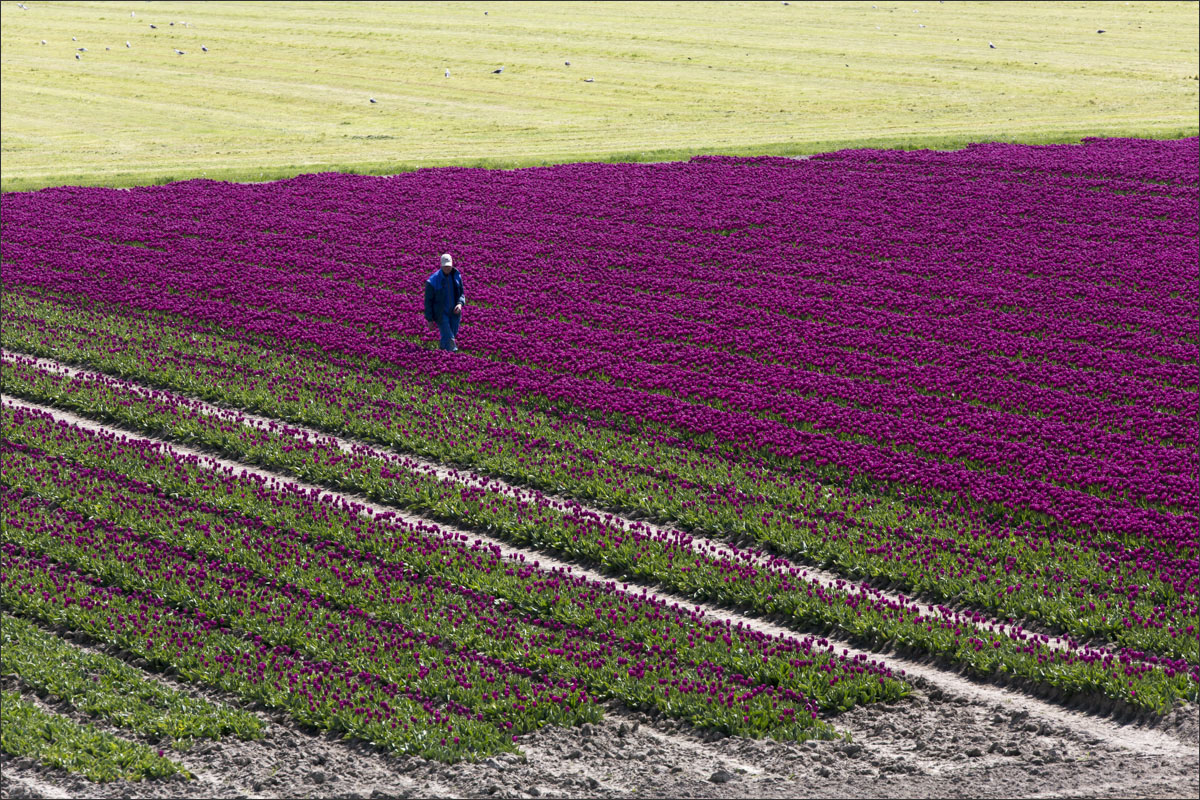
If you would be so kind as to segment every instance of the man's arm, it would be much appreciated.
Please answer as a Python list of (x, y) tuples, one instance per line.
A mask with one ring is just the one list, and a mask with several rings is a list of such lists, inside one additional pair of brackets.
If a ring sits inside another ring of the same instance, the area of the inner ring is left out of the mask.
[(424, 287), (424, 315), (426, 320), (430, 322), (434, 322), (434, 317), (433, 313), (434, 307), (434, 291), (431, 283), (426, 281)]

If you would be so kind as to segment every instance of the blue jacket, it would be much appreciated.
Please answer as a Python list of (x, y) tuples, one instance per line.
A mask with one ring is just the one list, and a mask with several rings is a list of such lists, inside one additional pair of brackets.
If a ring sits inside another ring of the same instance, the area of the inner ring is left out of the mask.
[(453, 269), (448, 277), (439, 268), (425, 281), (424, 300), (424, 316), (427, 321), (437, 322), (444, 316), (451, 316), (455, 305), (464, 304), (466, 300), (464, 292), (462, 276), (457, 269)]

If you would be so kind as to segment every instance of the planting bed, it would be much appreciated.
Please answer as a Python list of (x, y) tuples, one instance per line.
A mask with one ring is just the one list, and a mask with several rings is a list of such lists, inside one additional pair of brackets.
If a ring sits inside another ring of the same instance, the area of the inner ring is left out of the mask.
[[(123, 718), (111, 709), (118, 672), (65, 700), (69, 712), (139, 742), (167, 739), (183, 756), (214, 724), (234, 725), (246, 748), (276, 748), (237, 707), (360, 743), (373, 765), (481, 761), (529, 770), (554, 739), (596, 743), (636, 718), (703, 762), (712, 737), (795, 759), (857, 741), (938, 738), (933, 721), (961, 697), (973, 710), (947, 749), (919, 769), (946, 776), (1013, 749), (979, 725), (980, 707), (1056, 720), (1069, 741), (1086, 742), (1077, 709), (1092, 709), (1114, 754), (1139, 746), (1108, 718), (1137, 717), (1155, 757), (1174, 759), (1167, 795), (1196, 777), (1182, 742), (1191, 742), (1200, 681), (1197, 488), (1200, 428), (1197, 139), (1168, 142), (1113, 140), (1049, 147), (982, 145), (954, 153), (854, 151), (801, 160), (710, 158), (659, 165), (577, 165), (503, 173), (447, 168), (384, 179), (320, 174), (255, 187), (199, 181), (124, 191), (70, 188), (6, 195), (2, 213), (3, 542), (5, 636), (75, 633), (79, 645), (99, 647), (214, 698), (178, 736), (166, 733), (148, 708), (183, 702), (138, 689), (149, 710)], [(434, 351), (420, 319), (419, 286), (445, 249), (463, 266), (468, 298), (458, 355)], [(43, 667), (5, 660), (5, 705), (64, 694)], [(387, 791), (483, 791), (463, 765)], [(648, 767), (643, 785), (628, 773), (616, 790), (685, 791), (685, 785)], [(715, 767), (708, 794), (756, 774)], [(10, 767), (40, 786), (32, 748)], [(178, 792), (179, 776), (138, 791)], [(901, 737), (888, 718), (920, 718)], [(185, 759), (177, 774), (211, 781)], [(289, 794), (298, 776), (260, 791)]]

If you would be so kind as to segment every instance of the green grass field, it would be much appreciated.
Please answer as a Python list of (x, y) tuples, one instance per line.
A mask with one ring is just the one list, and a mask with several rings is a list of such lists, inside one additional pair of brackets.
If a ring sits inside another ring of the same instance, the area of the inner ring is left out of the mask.
[(1197, 134), (1200, 6), (1195, 2), (972, 3), (968, 2), (744, 3), (538, 3), (26, 2), (27, 10), (2, 2), (0, 188), (14, 190), (67, 183), (129, 185), (198, 176), (254, 180), (325, 170), (388, 173), (441, 164), (508, 166), (586, 160), (669, 160), (700, 153), (797, 154), (855, 146), (956, 147), (975, 140), (1072, 141), (1086, 135), (1174, 137)]

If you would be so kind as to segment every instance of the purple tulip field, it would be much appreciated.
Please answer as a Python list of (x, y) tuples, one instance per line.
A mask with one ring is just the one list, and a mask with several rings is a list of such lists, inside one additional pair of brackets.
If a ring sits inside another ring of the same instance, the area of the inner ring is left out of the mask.
[[(189, 681), (394, 752), (450, 762), (514, 750), (541, 727), (594, 724), (614, 707), (642, 710), (703, 731), (791, 741), (839, 737), (840, 714), (909, 697), (914, 687), (889, 652), (1042, 697), (1160, 716), (1200, 693), (1200, 146), (1197, 140), (1090, 139), (1076, 146), (976, 145), (957, 152), (855, 150), (797, 159), (709, 157), (664, 164), (581, 164), (505, 171), (439, 167), (385, 178), (320, 173), (261, 185), (193, 181), (123, 190), (61, 186), (2, 198), (3, 531), (0, 600), (5, 614), (48, 628), (65, 625)], [(440, 352), (422, 317), (422, 283), (450, 251), (467, 294), (457, 353)], [(715, 607), (769, 619), (790, 633), (768, 635), (713, 613)]]

